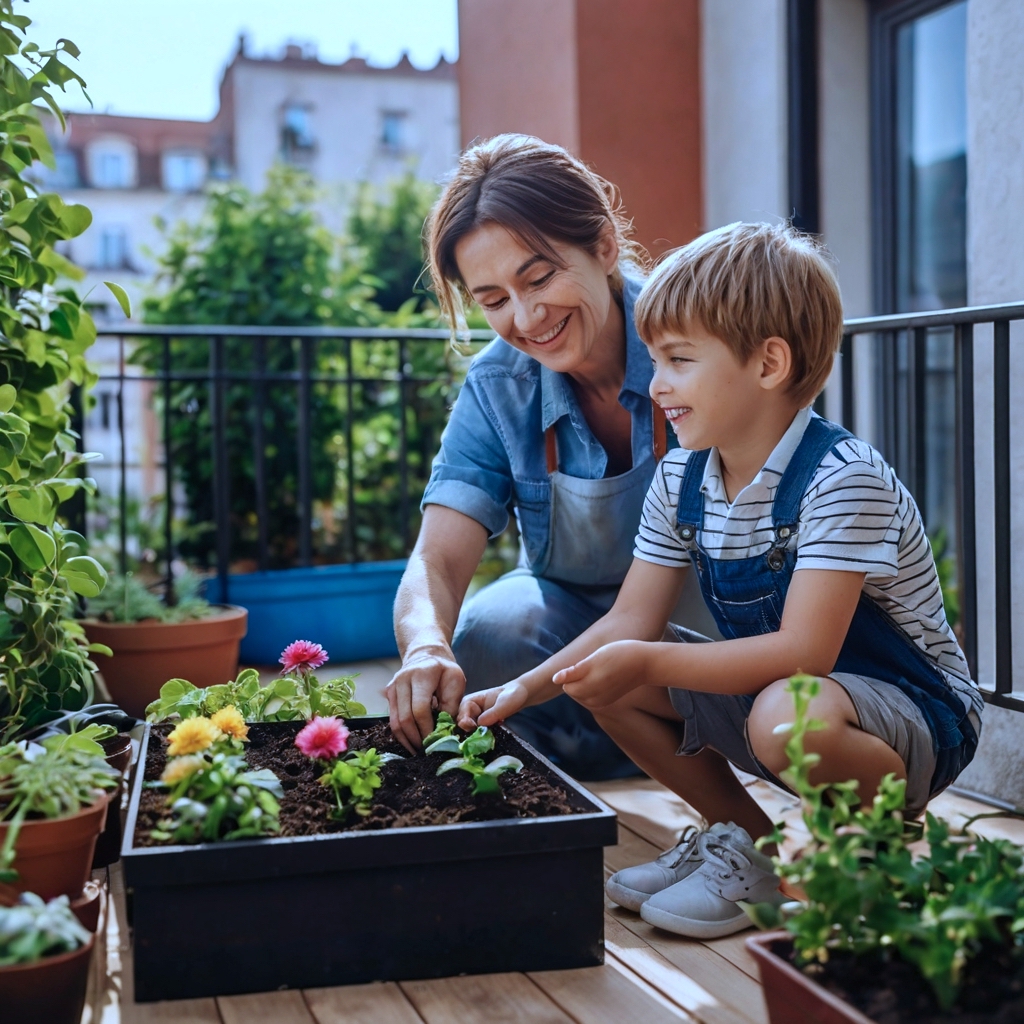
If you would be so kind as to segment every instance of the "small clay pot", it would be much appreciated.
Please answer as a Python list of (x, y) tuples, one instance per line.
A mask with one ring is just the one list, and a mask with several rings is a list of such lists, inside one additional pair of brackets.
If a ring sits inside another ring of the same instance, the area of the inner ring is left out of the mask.
[(870, 1020), (858, 1010), (813, 981), (773, 950), (774, 944), (791, 942), (792, 936), (786, 931), (773, 931), (746, 938), (745, 945), (757, 962), (770, 1024), (873, 1024)]
[(106, 760), (109, 765), (119, 772), (120, 776), (117, 787), (112, 794), (104, 828), (97, 841), (92, 864), (93, 869), (103, 868), (119, 860), (122, 837), (122, 826), (121, 805), (125, 774), (131, 763), (132, 754), (131, 737), (126, 733), (120, 733), (106, 740), (100, 741), (106, 755)]
[(244, 608), (223, 604), (218, 613), (207, 618), (177, 623), (166, 623), (150, 620), (134, 623), (111, 623), (87, 619), (82, 624), (90, 643), (103, 643), (114, 652), (113, 658), (96, 652), (92, 656), (102, 675), (111, 699), (129, 714), (144, 719), (146, 706), (159, 696), (160, 687), (171, 678), (184, 678), (199, 687), (221, 684), (234, 678), (237, 671), (240, 640), (246, 635), (248, 612)]
[[(12, 865), (20, 877), (11, 884), (15, 892), (32, 891), (47, 901), (62, 894), (73, 900), (80, 895), (89, 877), (96, 841), (103, 827), (110, 800), (106, 792), (93, 804), (78, 813), (55, 819), (24, 821), (15, 844), (16, 857)], [(0, 822), (0, 846), (6, 838), (9, 822)]]
[(3, 1021), (13, 1024), (27, 1024), (31, 1022), (45, 1022), (49, 1024), (79, 1024), (83, 1010), (89, 973), (90, 960), (95, 942), (94, 934), (88, 943), (76, 951), (46, 958), (30, 964), (0, 967), (0, 1011)]

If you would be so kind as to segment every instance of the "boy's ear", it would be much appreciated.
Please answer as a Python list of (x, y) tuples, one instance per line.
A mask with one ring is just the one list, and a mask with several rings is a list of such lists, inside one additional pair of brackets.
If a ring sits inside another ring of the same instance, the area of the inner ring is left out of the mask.
[(789, 380), (793, 369), (793, 360), (791, 347), (785, 339), (777, 336), (766, 338), (761, 347), (761, 367), (760, 386), (768, 391), (784, 386)]

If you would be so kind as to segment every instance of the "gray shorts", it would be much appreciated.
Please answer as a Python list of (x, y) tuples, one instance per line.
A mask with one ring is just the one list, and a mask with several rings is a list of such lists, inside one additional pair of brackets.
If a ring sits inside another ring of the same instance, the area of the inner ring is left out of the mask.
[[(920, 814), (932, 795), (931, 782), (936, 766), (932, 735), (921, 712), (909, 697), (890, 683), (851, 673), (835, 672), (829, 676), (842, 686), (852, 701), (862, 730), (881, 739), (899, 755), (907, 771), (906, 803), (908, 815)], [(740, 769), (784, 787), (757, 759), (749, 745), (746, 726), (751, 700), (749, 696), (709, 693), (669, 688), (670, 703), (684, 721), (684, 738), (678, 754), (693, 755), (708, 747), (720, 753)], [(675, 639), (685, 642), (703, 641), (708, 639), (674, 626)]]

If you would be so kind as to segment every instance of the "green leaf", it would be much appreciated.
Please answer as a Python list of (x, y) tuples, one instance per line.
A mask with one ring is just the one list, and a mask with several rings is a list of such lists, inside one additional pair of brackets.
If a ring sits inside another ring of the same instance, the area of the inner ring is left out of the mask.
[(48, 246), (42, 249), (38, 257), (39, 262), (56, 272), (59, 276), (63, 276), (79, 282), (85, 278), (87, 272)]
[(46, 525), (51, 525), (55, 509), (53, 499), (48, 489), (43, 486), (35, 489), (25, 489), (11, 490), (7, 495), (6, 499), (8, 507), (13, 514), (23, 521)]
[(450, 759), (442, 763), (438, 768), (435, 774), (440, 775), (456, 769), (465, 768), (468, 763), (468, 759), (460, 757)]
[(457, 754), (461, 753), (461, 747), (458, 738), (454, 736), (444, 736), (424, 747), (424, 752), (429, 755), (437, 753), (450, 753)]
[(497, 776), (505, 772), (512, 771), (517, 773), (524, 768), (522, 761), (511, 755), (503, 755), (496, 758), (489, 763), (484, 770), (486, 774)]
[(60, 574), (68, 583), (73, 592), (87, 598), (95, 597), (101, 592), (107, 581), (107, 572), (97, 560), (89, 556), (74, 556), (66, 561), (60, 570)]
[(56, 555), (56, 544), (52, 537), (47, 533), (35, 526), (24, 524), (14, 527), (9, 536), (9, 542), (20, 561), (32, 572), (38, 571), (52, 563)]
[(101, 643), (95, 642), (87, 645), (85, 649), (91, 653), (98, 653), (106, 655), (108, 657), (113, 657), (113, 652), (111, 648)]
[(119, 285), (113, 282), (105, 281), (104, 283), (114, 296), (126, 318), (131, 319), (131, 306), (129, 297), (124, 289)]
[(17, 400), (17, 389), (12, 385), (8, 383), (0, 386), (0, 413), (8, 413), (13, 407)]
[(79, 235), (87, 229), (92, 223), (92, 215), (90, 210), (85, 206), (78, 204), (66, 205), (61, 214), (61, 222), (69, 237), (74, 237)]

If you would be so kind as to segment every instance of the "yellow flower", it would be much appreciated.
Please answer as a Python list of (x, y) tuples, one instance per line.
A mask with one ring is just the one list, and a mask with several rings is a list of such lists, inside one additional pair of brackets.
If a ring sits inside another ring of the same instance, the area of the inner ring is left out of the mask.
[(235, 739), (243, 741), (247, 739), (248, 728), (241, 715), (233, 705), (228, 705), (211, 716), (210, 721), (225, 734)]
[(206, 759), (198, 755), (194, 754), (174, 758), (168, 762), (161, 776), (161, 781), (170, 786), (174, 785), (180, 781), (190, 776), (207, 764)]
[(197, 717), (184, 720), (170, 733), (169, 738), (168, 755), (172, 757), (198, 753), (208, 748), (222, 735), (220, 729), (207, 718)]

